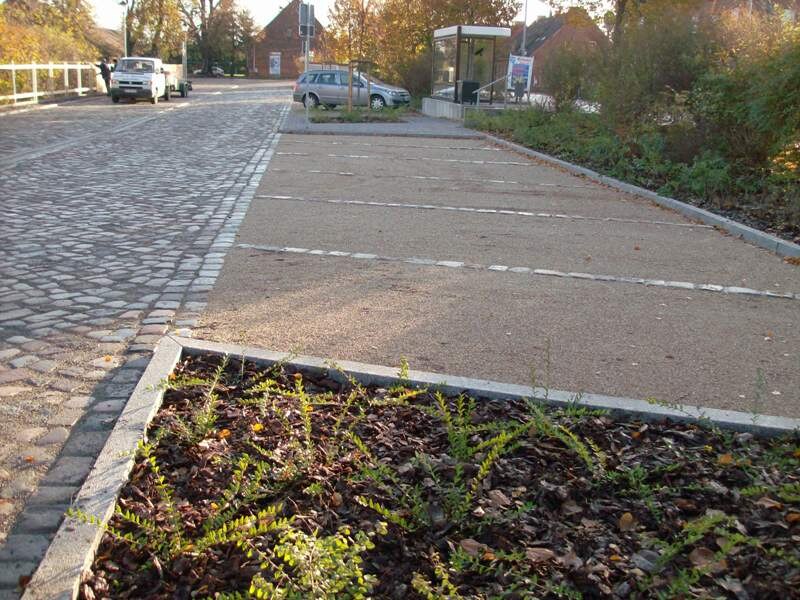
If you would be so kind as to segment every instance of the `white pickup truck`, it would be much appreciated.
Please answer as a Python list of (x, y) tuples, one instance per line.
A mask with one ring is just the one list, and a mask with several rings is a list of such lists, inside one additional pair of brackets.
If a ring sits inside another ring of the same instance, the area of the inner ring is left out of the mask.
[(169, 101), (172, 93), (178, 91), (182, 97), (187, 97), (191, 84), (187, 81), (178, 81), (173, 74), (166, 72), (160, 59), (145, 57), (127, 57), (120, 60), (111, 75), (110, 88), (110, 93), (112, 101), (117, 104), (122, 97), (149, 99), (152, 104), (156, 104), (159, 98)]

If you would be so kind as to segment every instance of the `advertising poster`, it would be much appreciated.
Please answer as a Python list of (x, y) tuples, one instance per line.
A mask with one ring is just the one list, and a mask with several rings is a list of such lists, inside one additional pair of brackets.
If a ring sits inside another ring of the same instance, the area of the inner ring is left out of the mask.
[(521, 90), (525, 92), (530, 92), (531, 83), (533, 78), (533, 57), (510, 55), (508, 65), (507, 81), (509, 90)]
[(271, 52), (269, 55), (269, 75), (272, 76), (280, 77), (281, 73), (281, 52)]

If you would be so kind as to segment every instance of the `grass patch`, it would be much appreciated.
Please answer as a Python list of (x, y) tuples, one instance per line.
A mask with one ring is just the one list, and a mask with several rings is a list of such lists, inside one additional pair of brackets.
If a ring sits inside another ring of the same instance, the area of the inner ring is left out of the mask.
[(316, 110), (309, 116), (311, 123), (360, 123), (383, 122), (393, 122), (391, 123), (403, 122), (401, 117), (408, 112), (406, 108), (385, 108), (379, 111), (375, 111), (367, 109), (356, 108), (352, 110)]
[(792, 240), (800, 240), (800, 189), (795, 175), (773, 173), (766, 169), (728, 160), (720, 153), (711, 151), (689, 152), (682, 145), (687, 143), (679, 124), (645, 129), (641, 127), (619, 131), (612, 129), (600, 115), (571, 110), (554, 112), (533, 108), (529, 110), (508, 110), (493, 114), (471, 111), (467, 118), (467, 126), (499, 135), (528, 147), (595, 170), (599, 172), (700, 206)]
[[(266, 369), (238, 359), (200, 356), (185, 359), (167, 381), (164, 402), (151, 426), (90, 569), (81, 580), (81, 598), (449, 598), (578, 598), (621, 597), (656, 598), (714, 597), (789, 598), (797, 591), (800, 554), (795, 538), (800, 526), (800, 449), (798, 437), (763, 441), (687, 425), (614, 421), (605, 414), (573, 405), (557, 411), (530, 401), (481, 401), (408, 387), (404, 380), (388, 389), (364, 388), (354, 381), (342, 386), (327, 377), (309, 377), (283, 366)], [(95, 517), (78, 511), (72, 517), (97, 523)]]

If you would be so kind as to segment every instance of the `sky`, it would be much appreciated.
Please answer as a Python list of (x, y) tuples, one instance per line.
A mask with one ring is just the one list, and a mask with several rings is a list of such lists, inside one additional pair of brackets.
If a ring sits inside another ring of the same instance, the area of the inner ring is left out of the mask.
[[(251, 13), (260, 29), (270, 22), (290, 0), (238, 0), (239, 7), (247, 8)], [(96, 20), (101, 27), (116, 29), (120, 28), (123, 8), (119, 4), (119, 0), (90, 0), (94, 7)], [(533, 22), (537, 17), (550, 14), (550, 9), (544, 0), (528, 0), (528, 23)], [(333, 5), (334, 0), (311, 0), (314, 5), (316, 18), (325, 26), (329, 7)], [(519, 11), (518, 20), (522, 19), (523, 11)]]

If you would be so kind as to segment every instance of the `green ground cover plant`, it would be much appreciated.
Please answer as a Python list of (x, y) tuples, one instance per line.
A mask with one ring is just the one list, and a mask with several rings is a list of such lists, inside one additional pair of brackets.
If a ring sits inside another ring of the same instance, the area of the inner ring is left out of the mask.
[(342, 109), (325, 110), (319, 109), (315, 110), (309, 117), (312, 123), (357, 123), (380, 122), (402, 122), (401, 117), (407, 113), (407, 109), (401, 108), (385, 108), (379, 111), (367, 109), (357, 108), (350, 110)]
[(367, 388), (350, 378), (342, 385), (328, 375), (299, 374), (286, 364), (266, 368), (231, 357), (201, 356), (186, 358), (165, 383), (165, 400), (137, 451), (136, 465), (109, 524), (101, 525), (95, 517), (74, 509), (69, 517), (97, 524), (106, 531), (90, 570), (82, 577), (81, 598), (433, 598), (437, 599), (542, 598), (759, 598), (792, 597), (800, 583), (800, 437), (759, 441), (749, 434), (727, 434), (698, 425), (614, 421), (606, 413), (572, 404), (555, 410), (533, 400), (503, 401), (444, 395), (439, 390), (410, 387), (407, 362), (401, 365), (398, 382), (388, 388)]

